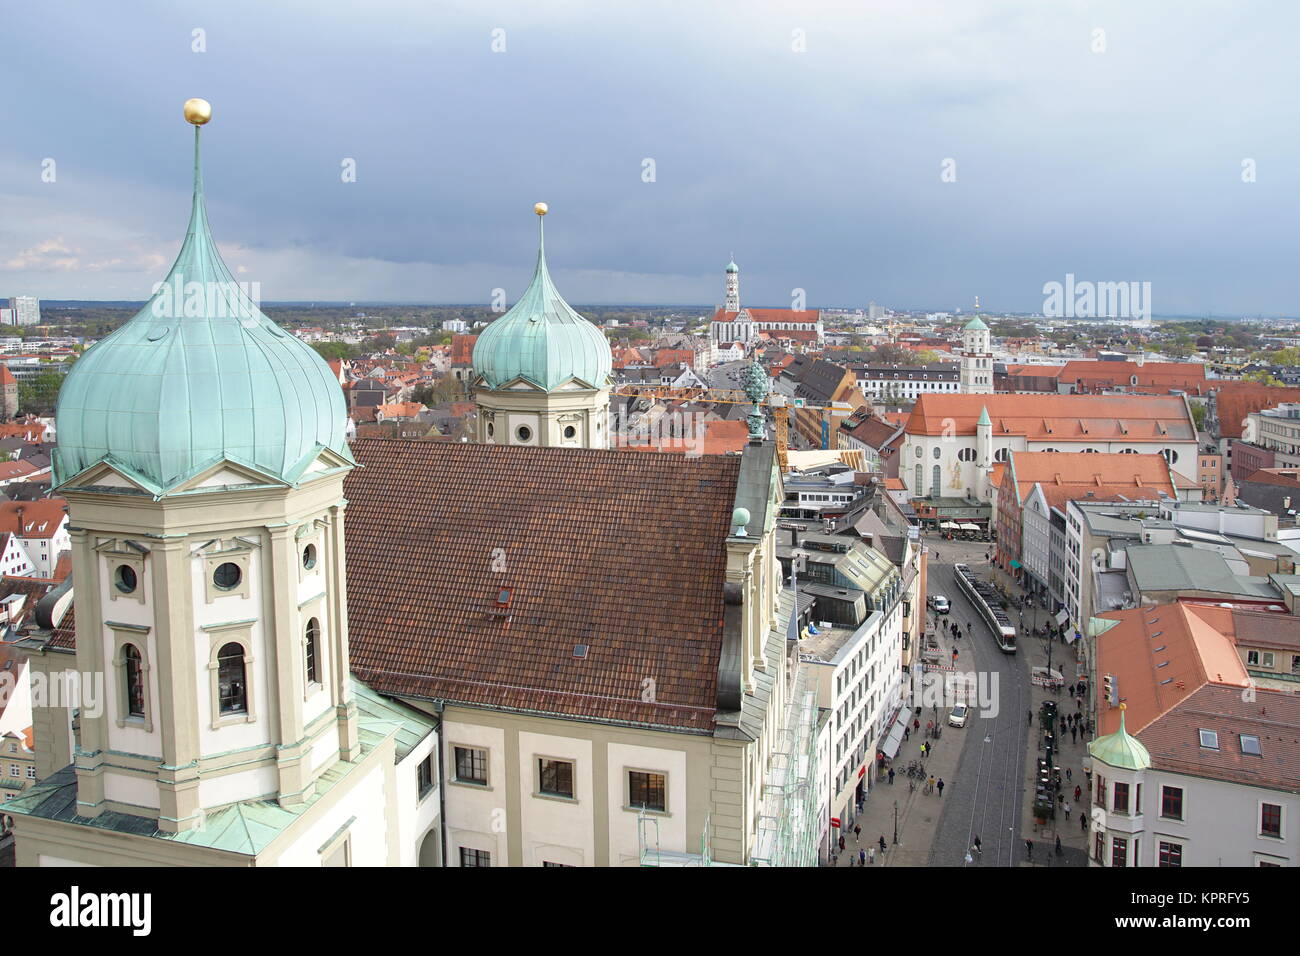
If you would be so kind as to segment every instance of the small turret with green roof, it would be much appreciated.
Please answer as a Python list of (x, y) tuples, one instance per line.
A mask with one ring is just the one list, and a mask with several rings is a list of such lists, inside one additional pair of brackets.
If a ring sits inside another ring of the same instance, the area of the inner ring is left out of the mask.
[(609, 342), (599, 328), (571, 308), (561, 296), (552, 281), (547, 268), (541, 219), (548, 211), (545, 203), (534, 206), (539, 219), (539, 250), (534, 274), (528, 287), (518, 301), (506, 314), (492, 322), (476, 341), (472, 358), (475, 373), (488, 388), (497, 389), (521, 380), (549, 392), (569, 382), (587, 388), (604, 388), (609, 384), (612, 372), (612, 356)]
[(964, 331), (988, 331), (989, 328), (977, 314), (964, 327)]
[(1113, 768), (1135, 771), (1150, 769), (1151, 763), (1149, 752), (1141, 742), (1126, 731), (1125, 716), (1126, 705), (1120, 704), (1120, 725), (1117, 731), (1094, 740), (1089, 746), (1089, 752), (1092, 758)]

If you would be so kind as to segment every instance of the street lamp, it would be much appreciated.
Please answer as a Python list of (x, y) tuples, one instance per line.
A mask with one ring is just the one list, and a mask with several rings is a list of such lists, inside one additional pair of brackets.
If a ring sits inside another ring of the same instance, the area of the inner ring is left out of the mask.
[(894, 822), (893, 845), (898, 845), (898, 803), (896, 799), (893, 806), (894, 808)]

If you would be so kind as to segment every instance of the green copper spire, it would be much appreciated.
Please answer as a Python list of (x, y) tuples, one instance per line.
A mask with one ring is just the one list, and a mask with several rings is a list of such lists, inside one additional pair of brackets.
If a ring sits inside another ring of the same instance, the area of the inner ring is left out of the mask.
[(978, 315), (969, 321), (964, 327), (964, 331), (988, 331), (988, 327)]
[(54, 458), (55, 484), (66, 484), (95, 464), (105, 462), (158, 497), (212, 466), (227, 461), (258, 472), (272, 482), (294, 483), (324, 448), (350, 461), (345, 439), (347, 408), (336, 378), (315, 350), (279, 329), (256, 305), (257, 284), (237, 283), (221, 258), (210, 230), (203, 196), (199, 126), (210, 113), (194, 119), (187, 103), (187, 119), (195, 123), (194, 183), (189, 227), (177, 259), (146, 305), (127, 323), (86, 352), (67, 375), (60, 391), (56, 419), (59, 441)]
[(541, 217), (547, 212), (545, 204), (539, 203), (535, 208), (539, 216), (539, 248), (534, 275), (523, 295), (506, 314), (492, 322), (476, 341), (472, 359), (475, 372), (487, 387), (497, 389), (521, 380), (549, 392), (568, 383), (587, 388), (603, 388), (609, 384), (612, 370), (612, 356), (609, 344), (600, 329), (572, 309), (559, 293), (549, 275), (544, 252), (544, 234)]
[(765, 436), (765, 416), (760, 404), (767, 394), (770, 386), (767, 374), (758, 361), (754, 361), (744, 370), (742, 384), (744, 392), (753, 404), (747, 419), (750, 440), (762, 440)]
[(1141, 742), (1127, 732), (1125, 724), (1125, 705), (1121, 703), (1120, 726), (1116, 732), (1096, 739), (1089, 746), (1089, 753), (1095, 759), (1115, 768), (1137, 771), (1149, 769), (1151, 765), (1150, 754)]
[(977, 422), (977, 426), (991, 426), (991, 420), (986, 406), (982, 406), (980, 416)]

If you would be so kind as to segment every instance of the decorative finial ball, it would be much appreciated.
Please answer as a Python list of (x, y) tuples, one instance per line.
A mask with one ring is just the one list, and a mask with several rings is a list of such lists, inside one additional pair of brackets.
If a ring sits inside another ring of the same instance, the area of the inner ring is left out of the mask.
[(733, 526), (744, 528), (748, 525), (751, 519), (751, 515), (748, 509), (742, 507), (738, 507), (733, 511), (732, 520)]
[(196, 126), (204, 125), (210, 121), (212, 114), (210, 102), (200, 98), (191, 98), (184, 103), (184, 116), (186, 121)]
[(539, 202), (534, 205), (534, 212), (539, 216), (543, 216), (547, 214), (548, 210), (548, 205), (544, 202)]

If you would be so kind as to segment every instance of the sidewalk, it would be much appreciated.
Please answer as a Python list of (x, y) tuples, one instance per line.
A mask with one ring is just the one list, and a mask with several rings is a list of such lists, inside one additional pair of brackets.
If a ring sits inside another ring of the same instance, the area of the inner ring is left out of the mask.
[[(964, 729), (947, 727), (947, 710), (941, 707), (936, 714), (931, 708), (913, 716), (920, 721), (920, 729), (903, 742), (893, 763), (896, 778), (890, 786), (887, 775), (874, 779), (856, 823), (862, 830), (860, 838), (855, 838), (851, 827), (845, 834), (845, 849), (835, 866), (857, 865), (858, 850), (876, 848), (874, 866), (926, 866), (929, 862), (933, 837), (942, 809), (942, 799), (937, 792), (924, 794), (924, 780), (911, 781), (905, 773), (910, 761), (920, 760), (920, 746), (923, 740), (932, 746), (932, 754), (924, 759), (927, 772), (951, 787), (955, 780), (965, 738)], [(926, 723), (939, 720), (943, 729), (938, 740), (925, 738)], [(941, 636), (940, 644), (945, 660), (950, 652), (950, 639)], [(883, 835), (888, 849), (881, 854), (878, 841)], [(894, 844), (895, 822), (895, 803), (897, 807), (897, 845)], [(874, 761), (867, 772), (875, 774)]]
[[(1077, 655), (1075, 647), (1056, 640), (1051, 644), (1051, 668), (1062, 674), (1067, 689), (1052, 690), (1030, 684), (1030, 697), (1033, 713), (1031, 745), (1027, 748), (1020, 838), (1022, 842), (1018, 863), (1022, 866), (1087, 866), (1090, 834), (1081, 827), (1080, 816), (1087, 820), (1091, 808), (1089, 783), (1083, 769), (1088, 753), (1088, 734), (1080, 732), (1075, 738), (1068, 731), (1058, 735), (1058, 750), (1053, 763), (1062, 770), (1062, 792), (1071, 805), (1068, 820), (1059, 800), (1055, 818), (1050, 818), (1040, 827), (1033, 816), (1034, 780), (1038, 758), (1043, 755), (1042, 743), (1043, 731), (1039, 721), (1041, 703), (1048, 699), (1055, 700), (1062, 717), (1075, 713), (1079, 706), (1069, 695), (1067, 688), (1079, 678)], [(1020, 652), (1025, 655), (1028, 667), (1048, 667), (1047, 639), (1031, 635), (1020, 639)], [(1048, 619), (1049, 613), (1040, 607), (1024, 611), (1024, 624), (1030, 630)], [(1001, 571), (994, 571), (995, 582), (1015, 598), (1022, 597), (1024, 592)], [(1022, 846), (1025, 838), (1034, 842), (1032, 858), (1028, 858)], [(1061, 841), (1063, 853), (1059, 858), (1053, 852), (1057, 835)], [(1013, 609), (1007, 613), (1019, 624), (1019, 613)], [(1075, 800), (1075, 786), (1080, 788), (1080, 800)]]

